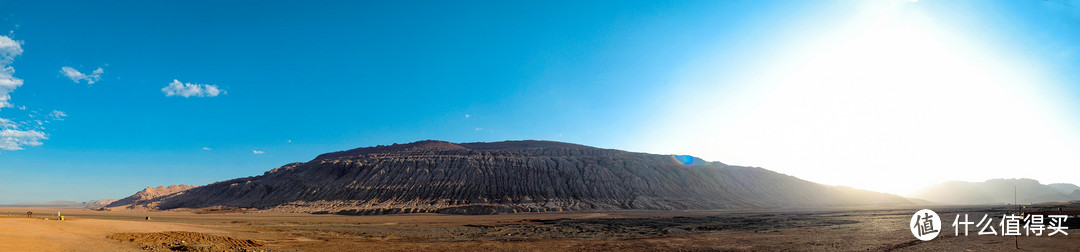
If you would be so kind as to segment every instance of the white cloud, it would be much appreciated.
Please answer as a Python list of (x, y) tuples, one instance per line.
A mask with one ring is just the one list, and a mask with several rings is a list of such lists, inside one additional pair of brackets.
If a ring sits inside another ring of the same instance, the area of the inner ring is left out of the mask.
[(212, 149), (208, 147), (203, 147), (200, 149), (207, 151), (211, 151)]
[(264, 151), (254, 150), (253, 149), (253, 154), (262, 154), (266, 153)]
[(65, 116), (66, 118), (67, 116), (65, 112), (57, 110), (53, 110), (50, 114), (50, 115), (54, 120), (59, 121), (63, 121)]
[(23, 80), (13, 76), (15, 72), (13, 68), (8, 65), (24, 51), (21, 47), (22, 42), (13, 40), (9, 37), (5, 36), (0, 36), (0, 108), (11, 107), (10, 100), (10, 93), (23, 84)]
[(100, 76), (103, 72), (103, 69), (100, 67), (93, 71), (88, 75), (81, 72), (71, 67), (65, 66), (61, 68), (60, 72), (67, 77), (76, 83), (80, 83), (80, 81), (85, 80), (87, 81), (87, 84), (93, 84), (99, 80), (100, 80)]
[(37, 146), (42, 145), (41, 140), (47, 139), (47, 136), (42, 132), (34, 130), (26, 130), (26, 131), (11, 129), (6, 129), (0, 130), (0, 149), (9, 151), (22, 150), (24, 146)]
[(0, 61), (4, 64), (8, 64), (15, 57), (21, 54), (23, 51), (21, 47), (22, 41), (17, 41), (13, 40), (9, 37), (0, 35)]
[[(42, 141), (48, 139), (47, 135), (38, 129), (44, 129), (43, 125), (48, 122), (39, 120), (18, 122), (8, 119), (0, 118), (0, 150), (12, 151), (21, 150), (26, 146), (39, 146), (43, 144)], [(23, 53), (21, 46), (23, 42), (14, 40), (7, 36), (0, 35), (0, 108), (10, 107), (14, 107), (10, 102), (12, 92), (23, 84), (23, 80), (18, 78), (14, 77), (15, 70), (10, 65), (16, 57)], [(51, 114), (55, 120), (62, 120), (61, 118), (67, 116), (63, 112), (56, 110)], [(28, 130), (19, 130), (20, 126), (35, 128)], [(16, 107), (21, 110), (28, 110), (24, 105)], [(33, 113), (28, 116), (33, 118)], [(94, 73), (100, 73), (98, 70)]]
[(215, 85), (190, 83), (182, 83), (178, 80), (174, 79), (174, 81), (160, 90), (168, 96), (181, 96), (186, 98), (194, 96), (197, 97), (214, 97), (220, 94), (225, 94), (225, 91), (220, 89)]
[(465, 114), (465, 118), (469, 118), (470, 116), (470, 114)]
[[(10, 66), (15, 57), (19, 56), (23, 52), (21, 41), (16, 41), (6, 36), (0, 36), (0, 108), (10, 107), (14, 106), (10, 103), (10, 93), (23, 84), (24, 80), (14, 77), (15, 70)], [(0, 118), (0, 150), (14, 151), (15, 150), (22, 150), (24, 146), (37, 146), (42, 144), (41, 140), (48, 139), (43, 132), (35, 130), (17, 130), (18, 124), (8, 119)]]

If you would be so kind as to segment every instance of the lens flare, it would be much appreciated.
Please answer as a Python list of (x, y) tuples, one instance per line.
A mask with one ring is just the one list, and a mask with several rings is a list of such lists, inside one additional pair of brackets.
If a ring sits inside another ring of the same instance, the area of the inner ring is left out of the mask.
[(701, 160), (689, 155), (671, 155), (673, 161), (683, 166), (695, 166), (703, 164), (702, 160)]

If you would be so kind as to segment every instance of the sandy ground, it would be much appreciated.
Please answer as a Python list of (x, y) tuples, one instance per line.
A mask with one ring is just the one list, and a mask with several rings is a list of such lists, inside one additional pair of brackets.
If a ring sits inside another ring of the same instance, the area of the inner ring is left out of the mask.
[[(622, 250), (647, 251), (953, 251), (1017, 251), (1014, 237), (970, 235), (955, 237), (951, 225), (955, 213), (968, 213), (972, 215), (999, 214), (1009, 209), (1002, 207), (933, 208), (945, 219), (944, 232), (932, 241), (922, 242), (915, 239), (906, 226), (916, 209), (844, 209), (771, 212), (705, 211), (657, 212), (643, 211), (583, 213), (546, 213), (473, 216), (426, 214), (367, 216), (253, 213), (196, 214), (189, 212), (154, 212), (62, 210), (70, 220), (62, 221), (25, 218), (26, 209), (0, 208), (0, 251), (136, 251), (144, 249), (168, 250), (183, 242), (191, 246), (181, 248), (218, 248), (191, 238), (165, 239), (171, 234), (206, 235), (206, 242), (258, 244), (258, 247), (243, 247), (255, 251), (566, 251), (599, 251)], [(1020, 251), (1080, 251), (1080, 224), (1072, 222), (1076, 230), (1068, 236), (1019, 237)], [(56, 209), (32, 209), (40, 217), (55, 217)]]
[[(86, 218), (75, 218), (63, 221), (56, 221), (54, 215), (52, 219), (46, 220), (39, 218), (26, 218), (24, 213), (22, 216), (0, 216), (0, 251), (139, 251), (138, 248), (127, 245), (115, 240), (105, 239), (106, 235), (122, 232), (155, 232), (175, 230), (199, 232), (217, 232), (217, 230), (210, 229), (191, 224), (110, 220)], [(34, 212), (47, 212), (38, 210)]]

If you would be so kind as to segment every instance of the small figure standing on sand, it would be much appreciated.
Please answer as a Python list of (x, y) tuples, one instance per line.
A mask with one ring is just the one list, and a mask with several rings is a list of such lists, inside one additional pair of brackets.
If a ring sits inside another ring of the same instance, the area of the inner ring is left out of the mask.
[(149, 221), (150, 219), (150, 217), (148, 216), (144, 218), (146, 219), (144, 220)]
[(28, 211), (27, 214), (28, 218), (32, 218), (32, 213), (33, 215), (32, 211)]

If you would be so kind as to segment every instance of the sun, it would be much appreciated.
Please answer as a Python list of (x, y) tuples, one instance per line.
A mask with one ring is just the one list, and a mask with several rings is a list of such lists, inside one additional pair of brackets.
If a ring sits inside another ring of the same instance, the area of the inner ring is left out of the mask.
[(911, 192), (925, 186), (951, 180), (979, 181), (991, 178), (1013, 177), (1052, 178), (1080, 164), (1080, 160), (1070, 153), (1080, 153), (1080, 140), (1064, 112), (1047, 102), (1053, 95), (1052, 84), (1030, 65), (1022, 64), (1014, 54), (986, 49), (982, 41), (962, 31), (948, 29), (941, 18), (915, 8), (910, 4), (868, 5), (843, 25), (829, 29), (813, 28), (828, 31), (808, 37), (789, 37), (789, 51), (767, 61), (768, 65), (738, 78), (717, 75), (712, 81), (721, 87), (705, 92), (721, 102), (684, 103), (679, 104), (695, 115), (681, 114), (678, 118), (699, 118), (701, 122), (661, 125), (664, 134), (653, 138), (661, 147), (732, 164), (759, 166), (816, 182), (900, 194)]

